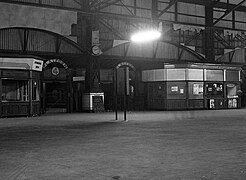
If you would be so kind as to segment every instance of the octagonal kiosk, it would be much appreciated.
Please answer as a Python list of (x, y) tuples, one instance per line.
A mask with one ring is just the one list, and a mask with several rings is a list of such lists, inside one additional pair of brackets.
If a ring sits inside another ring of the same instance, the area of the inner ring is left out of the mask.
[(165, 63), (163, 69), (151, 69), (142, 71), (142, 80), (146, 85), (147, 109), (168, 110), (195, 109), (213, 109), (236, 108), (241, 108), (240, 90), (241, 91), (240, 77), (241, 65), (200, 63), (186, 63)]
[(5, 58), (0, 58), (0, 93), (1, 97), (0, 102), (0, 117), (19, 116), (31, 116), (40, 115), (40, 77), (42, 69), (43, 61), (38, 59), (30, 58), (9, 58), (3, 57)]

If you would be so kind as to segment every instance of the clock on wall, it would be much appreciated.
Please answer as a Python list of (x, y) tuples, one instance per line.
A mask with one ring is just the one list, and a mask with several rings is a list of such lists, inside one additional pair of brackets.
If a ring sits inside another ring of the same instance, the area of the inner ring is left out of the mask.
[(97, 45), (93, 45), (91, 50), (93, 55), (97, 56), (101, 54), (102, 54), (102, 52), (99, 46)]

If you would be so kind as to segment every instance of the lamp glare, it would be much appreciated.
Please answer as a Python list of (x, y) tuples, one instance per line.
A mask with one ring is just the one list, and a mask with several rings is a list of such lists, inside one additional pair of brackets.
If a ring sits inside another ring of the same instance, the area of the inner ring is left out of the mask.
[(158, 31), (142, 31), (144, 32), (139, 32), (133, 35), (132, 34), (131, 40), (134, 42), (146, 42), (156, 40), (161, 36), (161, 33)]

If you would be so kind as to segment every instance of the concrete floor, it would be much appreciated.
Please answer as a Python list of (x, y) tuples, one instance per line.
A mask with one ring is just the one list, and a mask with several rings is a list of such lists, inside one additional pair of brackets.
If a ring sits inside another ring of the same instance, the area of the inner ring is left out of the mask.
[[(0, 180), (7, 180), (92, 180), (200, 180), (246, 180), (246, 109), (236, 110), (226, 110), (176, 111), (134, 112), (128, 113), (129, 122), (114, 121), (114, 113), (106, 113), (90, 114), (84, 113), (68, 114), (64, 113), (48, 114), (39, 117), (25, 118), (8, 118), (0, 119)], [(120, 119), (124, 118), (121, 112)]]

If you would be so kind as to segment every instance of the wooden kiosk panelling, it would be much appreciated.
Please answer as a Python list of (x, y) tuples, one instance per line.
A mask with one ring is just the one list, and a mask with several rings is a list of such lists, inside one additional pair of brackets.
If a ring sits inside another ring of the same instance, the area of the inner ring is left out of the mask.
[(166, 89), (166, 70), (162, 69), (154, 69), (156, 70), (151, 70), (143, 71), (142, 76), (144, 82), (146, 82), (147, 94), (147, 109), (156, 110), (164, 110), (167, 108), (166, 105), (166, 100), (167, 96)]
[[(187, 107), (186, 99), (187, 99), (187, 86), (185, 81), (167, 81), (167, 87), (166, 85), (167, 91), (167, 109), (170, 110), (179, 110), (186, 109)], [(178, 79), (180, 79), (179, 77)]]
[(42, 71), (42, 67), (43, 61), (32, 58), (0, 58), (0, 93), (1, 97), (0, 102), (0, 117), (19, 116), (32, 116), (40, 114), (40, 100), (39, 96), (40, 88), (40, 72)]
[[(241, 67), (234, 65), (207, 64), (205, 63), (185, 63), (183, 64), (164, 64), (164, 69), (152, 70), (146, 70), (142, 72), (142, 79), (147, 85), (147, 99), (148, 109), (157, 109), (156, 107), (162, 107), (158, 109), (173, 110), (190, 109), (213, 109), (236, 108), (241, 108), (240, 91), (240, 73)], [(157, 92), (158, 84), (162, 84), (163, 86), (161, 92)], [(163, 72), (158, 74), (162, 76), (157, 77), (155, 72)], [(163, 94), (162, 97), (157, 98), (157, 94)], [(162, 99), (164, 106), (159, 103)]]
[(158, 110), (162, 110), (166, 109), (166, 83), (164, 82), (151, 82), (147, 83), (147, 93), (148, 91), (147, 100), (147, 108), (149, 109)]
[(195, 68), (191, 67), (193, 68), (187, 68), (186, 71), (186, 78), (188, 90), (187, 91), (187, 109), (203, 109), (204, 107), (204, 82), (203, 84), (204, 78), (204, 70)]

